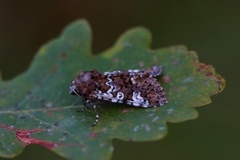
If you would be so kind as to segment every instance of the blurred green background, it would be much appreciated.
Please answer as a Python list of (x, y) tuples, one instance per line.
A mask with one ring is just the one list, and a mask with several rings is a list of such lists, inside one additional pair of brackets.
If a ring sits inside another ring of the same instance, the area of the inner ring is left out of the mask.
[[(69, 1), (59, 0), (52, 0), (30, 1), (21, 0), (17, 1), (5, 0), (0, 0), (0, 68), (2, 76), (4, 80), (9, 80), (26, 70), (29, 66), (34, 55), (43, 44), (59, 35), (66, 24), (78, 18), (84, 18), (88, 20), (92, 27), (94, 36), (93, 45), (93, 51), (95, 54), (104, 50), (112, 45), (121, 33), (130, 28), (136, 26), (145, 26), (152, 32), (153, 36), (152, 48), (164, 47), (173, 45), (184, 44), (188, 46), (189, 50), (194, 50), (198, 52), (200, 61), (214, 66), (217, 72), (223, 76), (227, 82), (227, 86), (223, 93), (212, 97), (213, 103), (203, 107), (197, 108), (199, 112), (199, 117), (195, 120), (177, 124), (169, 124), (169, 134), (162, 140), (151, 142), (131, 143), (118, 140), (113, 140), (114, 150), (112, 160), (132, 159), (145, 160), (145, 159), (154, 160), (174, 160), (178, 159), (191, 160), (208, 160), (212, 159), (225, 160), (240, 160), (240, 101), (236, 100), (240, 98), (239, 94), (240, 64), (240, 1), (236, 1), (182, 0), (144, 0), (123, 0), (119, 1), (105, 0), (86, 1), (80, 0), (73, 0)], [(13, 160), (31, 160), (29, 159), (40, 160), (44, 159), (59, 160), (65, 159), (39, 146), (31, 145), (25, 148), (23, 153)]]

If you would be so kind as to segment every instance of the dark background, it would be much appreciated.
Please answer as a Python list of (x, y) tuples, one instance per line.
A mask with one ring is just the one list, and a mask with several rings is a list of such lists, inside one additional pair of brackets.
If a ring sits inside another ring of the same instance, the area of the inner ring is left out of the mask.
[[(120, 34), (126, 30), (132, 27), (141, 25), (147, 27), (153, 33), (153, 39), (152, 48), (157, 48), (180, 44), (184, 44), (188, 46), (189, 50), (194, 50), (198, 52), (200, 61), (214, 66), (217, 72), (221, 74), (227, 81), (227, 86), (223, 93), (212, 97), (213, 103), (203, 107), (197, 108), (200, 116), (195, 120), (177, 124), (169, 124), (169, 132), (167, 137), (162, 140), (153, 142), (131, 143), (118, 140), (113, 141), (114, 147), (113, 160), (129, 159), (148, 160), (157, 160), (161, 159), (168, 160), (182, 159), (187, 160), (206, 160), (210, 159), (227, 160), (240, 160), (240, 111), (239, 82), (240, 74), (239, 70), (240, 62), (240, 46), (239, 42), (240, 32), (240, 1), (236, 1), (182, 0), (137, 0), (123, 0), (119, 1), (107, 0), (84, 1), (82, 0), (74, 1), (54, 0), (28, 1), (20, 0), (16, 1), (10, 0), (0, 0), (0, 68), (2, 76), (4, 80), (9, 80), (23, 72), (29, 67), (30, 63), (40, 46), (59, 35), (66, 24), (80, 18), (84, 18), (88, 20), (92, 27), (94, 36), (93, 45), (93, 51), (95, 54), (104, 50), (112, 45)], [(41, 159), (63, 159), (52, 152), (39, 146), (31, 145), (25, 149), (23, 153), (14, 159), (16, 160)]]

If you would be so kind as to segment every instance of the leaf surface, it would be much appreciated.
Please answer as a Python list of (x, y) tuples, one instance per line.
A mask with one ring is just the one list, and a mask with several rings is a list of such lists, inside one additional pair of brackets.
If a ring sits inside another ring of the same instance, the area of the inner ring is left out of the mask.
[[(110, 159), (113, 149), (111, 142), (112, 138), (117, 138), (129, 141), (145, 141), (161, 139), (167, 134), (167, 129), (166, 122), (180, 122), (196, 118), (198, 114), (194, 107), (206, 105), (211, 102), (210, 96), (214, 95), (222, 91), (225, 85), (225, 81), (220, 75), (216, 74), (213, 67), (199, 62), (196, 52), (189, 52), (185, 46), (177, 46), (160, 49), (150, 49), (151, 35), (149, 31), (143, 28), (137, 28), (129, 30), (120, 37), (113, 47), (94, 57), (91, 52), (91, 45), (92, 37), (90, 28), (87, 22), (83, 20), (79, 20), (69, 25), (64, 31), (60, 37), (44, 45), (38, 52), (29, 69), (24, 73), (9, 81), (0, 81), (0, 156), (5, 157), (13, 157), (19, 154), (28, 144), (39, 144), (69, 159)], [(161, 107), (143, 109), (124, 105), (108, 103), (102, 104), (98, 110), (100, 113), (100, 123), (95, 127), (90, 127), (95, 118), (94, 110), (89, 109), (84, 112), (77, 112), (81, 108), (83, 104), (79, 98), (69, 94), (69, 84), (81, 71), (97, 69), (102, 72), (107, 71), (148, 68), (154, 65), (160, 65), (164, 67), (163, 73), (158, 79), (162, 85), (166, 93), (169, 103)]]

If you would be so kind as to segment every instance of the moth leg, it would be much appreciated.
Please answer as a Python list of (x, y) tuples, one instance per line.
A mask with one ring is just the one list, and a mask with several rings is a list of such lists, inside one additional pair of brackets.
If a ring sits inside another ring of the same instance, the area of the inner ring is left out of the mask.
[(80, 111), (82, 112), (86, 110), (87, 106), (86, 108), (87, 102), (88, 101), (83, 101), (83, 106)]
[(83, 100), (83, 108), (82, 106), (81, 110), (78, 111), (81, 112), (82, 112), (86, 110), (87, 108), (87, 104), (88, 102)]
[(83, 102), (83, 107), (82, 107), (78, 110), (75, 111), (78, 112), (82, 112), (86, 110), (87, 109), (86, 105), (88, 104), (84, 101)]
[(95, 114), (95, 120), (92, 126), (96, 126), (98, 124), (99, 120), (99, 115), (97, 111), (97, 106), (95, 105), (93, 105), (93, 107)]

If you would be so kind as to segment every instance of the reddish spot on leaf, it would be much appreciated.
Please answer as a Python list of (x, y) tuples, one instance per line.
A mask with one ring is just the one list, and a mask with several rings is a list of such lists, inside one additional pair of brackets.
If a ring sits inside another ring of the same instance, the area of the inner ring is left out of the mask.
[(113, 63), (118, 64), (120, 60), (119, 58), (114, 58), (112, 59)]
[(15, 133), (17, 138), (20, 142), (24, 143), (25, 146), (32, 144), (37, 144), (42, 146), (48, 149), (52, 149), (57, 146), (61, 145), (62, 146), (63, 144), (52, 142), (41, 140), (34, 138), (31, 137), (32, 134), (35, 133), (44, 131), (44, 129), (38, 129), (40, 128), (29, 130), (23, 130), (17, 129), (11, 126), (3, 125), (5, 124), (0, 124), (0, 128), (3, 128), (10, 131)]
[(139, 66), (140, 67), (144, 67), (144, 62), (140, 61), (138, 62)]
[(56, 73), (57, 71), (57, 67), (56, 66), (52, 66), (51, 71), (51, 73)]
[(201, 63), (199, 63), (197, 69), (197, 71), (202, 72), (200, 73), (206, 74), (204, 75), (210, 79), (214, 79), (215, 80), (218, 87), (218, 90), (212, 93), (212, 95), (216, 94), (220, 92), (224, 89), (225, 85), (225, 80), (219, 75), (215, 73), (215, 69), (210, 65), (205, 64)]
[(67, 56), (67, 54), (65, 53), (63, 53), (61, 54), (62, 58), (66, 58)]
[(169, 75), (166, 75), (162, 78), (163, 82), (167, 83), (171, 81), (169, 80), (171, 80)]
[(88, 133), (88, 137), (92, 138), (96, 138), (98, 135), (98, 133), (97, 133), (91, 132), (93, 133)]
[(127, 109), (123, 109), (119, 112), (124, 113), (133, 112), (135, 110), (132, 108), (125, 108)]
[(47, 112), (47, 116), (51, 117), (52, 116), (52, 112), (48, 111), (50, 112)]

